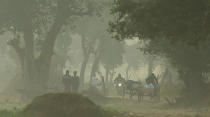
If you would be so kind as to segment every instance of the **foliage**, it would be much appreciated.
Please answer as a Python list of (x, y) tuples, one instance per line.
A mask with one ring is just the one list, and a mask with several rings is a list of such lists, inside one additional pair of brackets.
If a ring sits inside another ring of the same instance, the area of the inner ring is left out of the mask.
[[(51, 32), (55, 33), (56, 39), (57, 35), (56, 34), (61, 31), (66, 29), (65, 28), (64, 26), (62, 30), (60, 29), (57, 30), (56, 28), (61, 27), (65, 24), (72, 24), (72, 21), (76, 20), (79, 17), (85, 15), (91, 15), (95, 9), (96, 7), (91, 4), (96, 4), (95, 1), (91, 0), (86, 1), (80, 0), (82, 1), (72, 0), (66, 0), (62, 1), (54, 0), (48, 1), (50, 0), (20, 0), (16, 1), (10, 0), (1, 0), (1, 12), (0, 12), (2, 17), (0, 19), (1, 28), (5, 31), (11, 31), (11, 30), (18, 33), (23, 33), (26, 35), (27, 32), (30, 31), (33, 33), (33, 37), (32, 37), (35, 42), (34, 43), (39, 47), (35, 47), (39, 50), (45, 46), (46, 46), (46, 43), (49, 44), (50, 40), (45, 38), (50, 38)], [(24, 37), (25, 41), (30, 39), (25, 39), (27, 37)], [(24, 43), (27, 44), (27, 42)], [(68, 26), (70, 25), (65, 25)]]
[(197, 44), (201, 40), (205, 40), (209, 38), (209, 33), (210, 28), (209, 27), (210, 23), (209, 21), (210, 17), (209, 6), (209, 0), (172, 0), (174, 1), (166, 0), (155, 0), (157, 1), (149, 0), (115, 0), (115, 6), (112, 12), (117, 14), (118, 18), (116, 22), (112, 23), (113, 29), (112, 31), (117, 32), (123, 37), (133, 37), (133, 36), (146, 38), (155, 39), (152, 37), (160, 37), (165, 36), (169, 39), (175, 40), (179, 40), (193, 44)]
[(201, 42), (200, 45), (202, 45), (202, 47), (194, 48), (196, 47), (191, 46), (179, 41), (177, 41), (172, 44), (170, 44), (169, 40), (165, 39), (160, 39), (155, 41), (151, 41), (149, 45), (145, 48), (145, 51), (148, 51), (154, 54), (163, 55), (168, 59), (171, 65), (178, 69), (179, 76), (181, 80), (185, 83), (185, 88), (182, 92), (182, 95), (185, 95), (185, 97), (189, 97), (187, 99), (189, 102), (189, 98), (195, 101), (196, 100), (201, 99), (206, 96), (206, 92), (208, 91), (207, 85), (208, 85), (206, 81), (207, 77), (202, 74), (204, 74), (209, 72), (209, 62), (210, 64), (209, 58), (210, 60), (209, 51), (209, 46), (208, 48), (209, 41), (205, 41), (205, 44)]
[(117, 20), (111, 23), (111, 30), (115, 35), (117, 39), (122, 39), (136, 37), (140, 39), (144, 40), (145, 44), (143, 50), (150, 53), (159, 55), (167, 57), (172, 65), (179, 69), (180, 78), (184, 81), (186, 87), (182, 94), (188, 101), (195, 102), (203, 98), (207, 89), (207, 85), (205, 81), (203, 74), (209, 71), (209, 63), (210, 63), (208, 54), (209, 52), (209, 47), (207, 46), (209, 43), (209, 25), (210, 23), (209, 0), (172, 0), (174, 1), (166, 0), (155, 0), (157, 1), (149, 0), (116, 0), (115, 5), (112, 11), (117, 16)]

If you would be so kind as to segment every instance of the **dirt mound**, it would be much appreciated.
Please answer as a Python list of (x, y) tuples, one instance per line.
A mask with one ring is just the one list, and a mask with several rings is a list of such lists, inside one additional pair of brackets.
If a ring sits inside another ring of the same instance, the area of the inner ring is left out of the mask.
[(24, 109), (23, 113), (33, 115), (37, 117), (109, 117), (110, 115), (102, 109), (87, 98), (78, 94), (68, 93), (61, 93), (57, 94), (47, 94), (40, 96), (36, 98)]

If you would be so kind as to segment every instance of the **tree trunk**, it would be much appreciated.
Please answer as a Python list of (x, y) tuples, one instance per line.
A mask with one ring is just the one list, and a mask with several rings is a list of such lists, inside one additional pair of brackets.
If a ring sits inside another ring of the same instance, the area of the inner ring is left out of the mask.
[(130, 65), (128, 65), (126, 71), (126, 79), (128, 80), (129, 79), (129, 75)]
[(24, 57), (23, 74), (24, 80), (25, 78), (24, 85), (25, 83), (24, 88), (26, 95), (28, 95), (31, 97), (33, 97), (39, 95), (43, 92), (48, 88), (47, 84), (48, 84), (50, 68), (51, 60), (52, 58), (55, 41), (59, 32), (60, 31), (65, 20), (65, 17), (63, 20), (62, 17), (57, 17), (52, 27), (48, 33), (46, 38), (43, 44), (41, 49), (41, 53), (38, 59), (35, 59), (34, 56), (34, 47), (32, 27), (28, 24), (25, 25), (30, 26), (25, 29), (24, 34), (25, 46)]
[(94, 62), (93, 63), (91, 72), (90, 77), (90, 82), (92, 79), (93, 75), (97, 72), (99, 65), (101, 57), (101, 52), (103, 51), (103, 47), (104, 41), (103, 39), (100, 39), (98, 44), (97, 47), (95, 58)]
[(96, 56), (92, 66), (92, 68), (90, 76), (90, 80), (91, 82), (92, 78), (96, 72), (97, 72), (100, 60), (101, 54), (99, 52), (98, 56)]
[(114, 79), (115, 72), (114, 68), (110, 71), (109, 72), (110, 76), (110, 80), (111, 84), (113, 83), (113, 79)]
[(84, 60), (81, 66), (80, 76), (81, 80), (81, 86), (84, 86), (85, 78), (85, 73), (87, 64), (90, 56), (90, 51), (86, 56), (85, 54)]
[(109, 81), (109, 79), (108, 81), (109, 77), (109, 70), (110, 69), (106, 68), (106, 72), (105, 81), (107, 85)]
[(88, 43), (88, 39), (84, 38), (86, 37), (84, 35), (83, 38), (81, 41), (82, 47), (84, 58), (83, 62), (81, 66), (80, 75), (81, 81), (81, 85), (84, 86), (85, 76), (86, 67), (90, 57), (92, 49), (92, 45), (90, 44), (92, 44), (96, 41), (94, 39), (92, 43)]
[(151, 55), (149, 55), (148, 62), (148, 75), (152, 75), (151, 74), (153, 71), (153, 56)]
[(23, 69), (25, 76), (24, 74), (24, 78), (30, 79), (34, 79), (33, 77), (34, 57), (34, 47), (33, 36), (32, 27), (29, 25), (32, 23), (27, 23), (25, 24), (29, 26), (25, 29), (24, 33), (25, 47), (24, 51), (25, 49), (24, 54), (25, 55), (24, 58), (25, 56), (24, 61), (24, 71)]
[[(18, 45), (20, 45), (20, 38), (18, 35), (18, 37), (13, 39), (9, 41), (8, 42), (7, 44), (11, 46), (11, 48), (12, 46), (15, 51), (17, 55), (17, 58), (14, 59), (18, 59), (16, 61), (19, 67), (19, 69), (23, 70), (24, 64), (24, 52), (25, 52), (24, 48), (22, 48)], [(14, 35), (16, 35), (15, 33)]]
[[(35, 66), (37, 73), (36, 72), (37, 82), (40, 83), (40, 87), (43, 89), (47, 89), (48, 88), (47, 85), (49, 78), (50, 68), (52, 56), (53, 56), (54, 52), (53, 52), (56, 39), (63, 25), (64, 24), (67, 17), (68, 16), (61, 16), (59, 15), (63, 13), (58, 13), (62, 11), (58, 11), (56, 18), (52, 27), (47, 34), (47, 36), (42, 46), (41, 51), (40, 57), (36, 60), (36, 68)], [(63, 8), (61, 9), (66, 9), (64, 8)]]
[(54, 56), (52, 60), (52, 61), (50, 69), (50, 74), (49, 78), (50, 77), (48, 82), (51, 84), (48, 84), (48, 89), (51, 91), (58, 91), (63, 89), (59, 88), (63, 86), (62, 79), (63, 73), (63, 69), (65, 65), (66, 59), (61, 58), (58, 56)]
[[(62, 1), (58, 1), (57, 9), (56, 10), (56, 14), (54, 22), (49, 31), (42, 45), (41, 46), (41, 51), (40, 55), (36, 60), (34, 57), (34, 37), (33, 30), (32, 15), (30, 14), (24, 14), (25, 18), (24, 17), (25, 22), (21, 26), (22, 29), (24, 34), (25, 47), (23, 53), (23, 58), (20, 57), (20, 62), (22, 65), (23, 76), (24, 78), (22, 90), (24, 90), (25, 94), (31, 96), (35, 96), (39, 95), (41, 91), (43, 91), (48, 88), (47, 87), (48, 82), (49, 78), (50, 66), (53, 53), (54, 46), (57, 36), (59, 33), (65, 21), (69, 16), (64, 13), (67, 13), (71, 11), (69, 8), (69, 0), (60, 0)], [(17, 47), (16, 50), (18, 50)]]

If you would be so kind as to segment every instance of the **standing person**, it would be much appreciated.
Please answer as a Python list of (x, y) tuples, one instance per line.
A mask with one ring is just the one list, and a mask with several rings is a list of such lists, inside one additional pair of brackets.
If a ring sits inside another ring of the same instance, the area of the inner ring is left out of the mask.
[(117, 94), (122, 95), (124, 95), (124, 91), (125, 79), (120, 75), (122, 74), (117, 74), (119, 75), (115, 78), (114, 82), (117, 93)]
[(65, 91), (72, 91), (72, 78), (69, 73), (69, 70), (66, 70), (66, 73), (63, 77), (63, 82), (65, 89)]
[(78, 93), (80, 82), (78, 74), (77, 76), (77, 71), (74, 71), (73, 74), (74, 74), (72, 78), (73, 80), (73, 82), (72, 87), (74, 92)]
[(101, 76), (101, 81), (102, 89), (104, 96), (106, 94), (106, 90), (104, 77), (105, 76)]
[(160, 88), (157, 77), (153, 74), (155, 73), (152, 73), (146, 80), (147, 85), (148, 84), (152, 84), (154, 87), (154, 96), (157, 96), (160, 101)]
[(159, 87), (158, 79), (157, 78), (154, 74), (153, 72), (146, 80), (147, 85), (148, 84), (152, 84), (155, 88), (158, 87)]
[(115, 78), (114, 82), (115, 84), (120, 83), (124, 83), (125, 81), (125, 79), (120, 75), (122, 74), (117, 74), (119, 75)]

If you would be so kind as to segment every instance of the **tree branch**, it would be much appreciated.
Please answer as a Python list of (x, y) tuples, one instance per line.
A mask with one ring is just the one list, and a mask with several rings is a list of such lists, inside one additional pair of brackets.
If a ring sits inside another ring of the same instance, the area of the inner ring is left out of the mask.
[(69, 16), (67, 14), (68, 10), (68, 6), (69, 2), (68, 0), (62, 0), (58, 1), (58, 7), (57, 12), (56, 14), (54, 23), (51, 28), (47, 35), (47, 36), (42, 46), (42, 50), (40, 56), (39, 60), (40, 59), (42, 59), (46, 57), (51, 57), (53, 54), (53, 50), (56, 38), (60, 31), (62, 27), (65, 22), (65, 21)]
[(20, 43), (20, 37), (19, 36), (15, 39), (13, 39), (7, 42), (7, 44), (14, 48), (20, 60), (21, 64), (22, 68), (23, 67), (24, 61), (24, 53), (25, 49), (20, 47), (19, 45)]
[[(77, 7), (79, 6), (74, 7), (70, 7), (70, 4), (75, 4), (70, 0), (59, 0), (58, 3), (57, 10), (55, 18), (54, 23), (51, 28), (47, 35), (47, 36), (42, 46), (41, 54), (40, 55), (40, 59), (43, 58), (47, 57), (48, 58), (52, 56), (53, 54), (53, 50), (54, 46), (57, 36), (62, 28), (62, 27), (66, 22), (67, 19), (71, 16), (78, 15), (76, 16), (90, 15), (90, 11), (86, 10), (86, 11), (82, 8)], [(77, 2), (76, 0), (75, 2)]]

